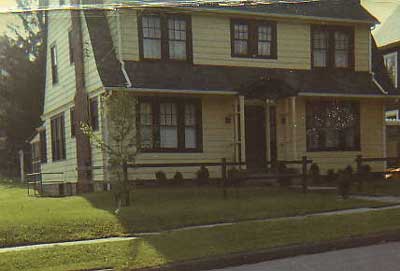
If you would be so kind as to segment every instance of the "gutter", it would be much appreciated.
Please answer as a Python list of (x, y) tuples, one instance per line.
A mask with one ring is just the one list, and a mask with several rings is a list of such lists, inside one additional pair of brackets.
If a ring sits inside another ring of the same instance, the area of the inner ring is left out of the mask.
[(351, 98), (375, 98), (379, 99), (392, 98), (400, 98), (400, 95), (387, 95), (386, 93), (386, 96), (374, 94), (343, 94), (337, 93), (339, 94), (333, 93), (316, 93), (318, 92), (312, 93), (304, 92), (300, 92), (299, 91), (298, 96), (309, 97), (324, 97)]
[(120, 10), (118, 9), (116, 9), (117, 13), (117, 20), (118, 38), (118, 56), (121, 66), (121, 70), (125, 78), (127, 85), (128, 89), (132, 87), (132, 83), (125, 68), (125, 63), (122, 56), (122, 40), (121, 31), (120, 14)]
[(373, 72), (371, 72), (372, 80), (373, 82), (384, 95), (388, 95), (389, 94), (388, 91), (385, 90), (375, 78), (375, 73)]
[(124, 91), (128, 90), (130, 91), (134, 91), (138, 93), (148, 93), (169, 94), (189, 94), (210, 95), (222, 95), (231, 96), (238, 95), (238, 92), (236, 91), (213, 90), (203, 90), (181, 89), (183, 90), (175, 89), (166, 89), (146, 88), (142, 88), (130, 87), (126, 88), (116, 87), (105, 87), (106, 90), (115, 91)]

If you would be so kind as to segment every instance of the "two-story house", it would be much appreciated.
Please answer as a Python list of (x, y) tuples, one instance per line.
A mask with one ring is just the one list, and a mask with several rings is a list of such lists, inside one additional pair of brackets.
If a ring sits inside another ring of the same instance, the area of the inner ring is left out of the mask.
[[(378, 22), (355, 0), (322, 0), (318, 1), (268, 1), (268, 4), (246, 2), (236, 6), (210, 4), (136, 7), (116, 6), (112, 9), (54, 10), (47, 11), (47, 71), (43, 137), (47, 151), (47, 161), (42, 164), (42, 172), (63, 172), (63, 176), (44, 175), (45, 183), (61, 179), (78, 184), (78, 189), (84, 192), (89, 182), (108, 178), (106, 155), (94, 147), (82, 134), (78, 127), (79, 120), (89, 120), (98, 134), (107, 140), (109, 131), (106, 117), (101, 112), (99, 95), (107, 91), (112, 93), (131, 92), (133, 99), (139, 99), (139, 120), (132, 120), (141, 133), (143, 151), (137, 159), (140, 163), (205, 162), (219, 161), (223, 156), (229, 161), (245, 161), (248, 168), (263, 168), (269, 160), (296, 160), (305, 155), (316, 162), (323, 171), (354, 165), (355, 156), (385, 157), (385, 105), (400, 97), (387, 80), (386, 74), (373, 69), (384, 64), (371, 37), (371, 27)], [(131, 179), (154, 179), (155, 168), (130, 170)], [(187, 178), (194, 178), (197, 168), (165, 168), (169, 178), (178, 170)], [(211, 176), (220, 176), (219, 167), (209, 167)], [(373, 164), (374, 170), (382, 170), (385, 165), (381, 162)], [(87, 170), (88, 165), (96, 169)]]

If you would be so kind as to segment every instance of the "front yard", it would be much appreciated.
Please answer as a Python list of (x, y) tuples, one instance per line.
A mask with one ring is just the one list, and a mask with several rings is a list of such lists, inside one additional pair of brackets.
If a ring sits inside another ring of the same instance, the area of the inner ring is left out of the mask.
[(118, 215), (114, 214), (115, 205), (111, 193), (95, 193), (86, 195), (63, 198), (43, 198), (27, 197), (25, 188), (3, 183), (0, 187), (0, 247), (27, 244), (73, 240), (79, 240), (112, 236), (120, 236), (142, 232), (158, 231), (186, 226), (225, 222), (241, 221), (264, 218), (291, 216), (324, 211), (361, 207), (380, 206), (382, 203), (351, 199), (345, 201), (338, 198), (335, 193), (321, 192), (311, 192), (305, 195), (298, 191), (279, 188), (241, 188), (236, 199), (234, 190), (230, 191), (228, 200), (224, 200), (221, 191), (217, 188), (210, 187), (200, 188), (176, 188), (140, 189), (133, 192), (134, 201), (130, 207), (122, 209)]
[(216, 227), (218, 228), (194, 229), (176, 232), (168, 232), (152, 236), (144, 236), (135, 240), (106, 243), (47, 248), (26, 251), (8, 252), (0, 253), (0, 270), (22, 270), (45, 271), (80, 270), (91, 270), (95, 268), (113, 267), (117, 270), (133, 269), (211, 257), (217, 257), (233, 253), (261, 251), (278, 247), (301, 244), (305, 245), (387, 231), (400, 230), (400, 210), (392, 210), (378, 211), (359, 214), (311, 217), (303, 219), (290, 219), (266, 222), (246, 222), (235, 225)]

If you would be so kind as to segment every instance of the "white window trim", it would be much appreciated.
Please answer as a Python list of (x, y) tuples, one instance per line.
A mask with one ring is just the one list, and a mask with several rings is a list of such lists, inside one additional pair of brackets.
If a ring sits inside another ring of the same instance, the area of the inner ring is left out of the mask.
[(385, 67), (386, 65), (386, 60), (393, 57), (395, 58), (395, 62), (394, 66), (396, 71), (395, 73), (394, 80), (394, 87), (397, 88), (398, 86), (398, 80), (399, 82), (398, 73), (398, 52), (394, 52), (386, 54), (384, 56)]

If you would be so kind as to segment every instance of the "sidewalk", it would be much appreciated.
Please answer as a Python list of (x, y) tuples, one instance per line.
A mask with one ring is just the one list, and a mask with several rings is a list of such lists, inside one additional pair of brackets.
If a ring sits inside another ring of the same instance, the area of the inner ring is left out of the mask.
[(338, 215), (370, 212), (394, 209), (400, 209), (400, 198), (392, 199), (394, 197), (382, 199), (380, 197), (358, 196), (354, 196), (354, 198), (374, 200), (395, 204), (390, 206), (378, 207), (357, 208), (333, 211), (328, 211), (301, 215), (284, 217), (260, 219), (240, 221), (240, 222), (219, 223), (206, 225), (190, 226), (157, 232), (141, 233), (134, 234), (133, 236), (121, 237), (113, 237), (105, 238), (74, 241), (70, 241), (53, 243), (29, 245), (12, 247), (0, 248), (0, 253), (28, 250), (58, 246), (69, 246), (87, 244), (112, 242), (132, 240), (141, 237), (139, 236), (156, 235), (164, 233), (182, 231), (196, 229), (212, 228), (217, 227), (226, 226), (248, 222), (269, 222), (296, 219), (304, 219), (309, 217)]

